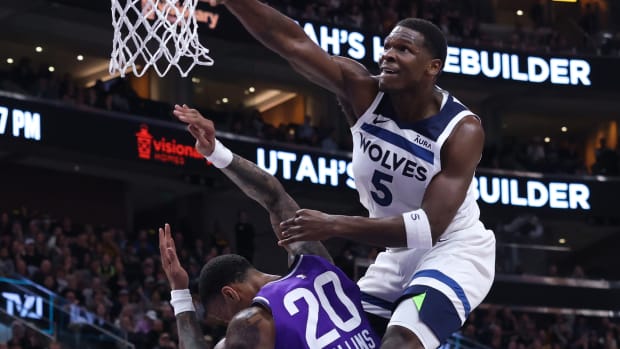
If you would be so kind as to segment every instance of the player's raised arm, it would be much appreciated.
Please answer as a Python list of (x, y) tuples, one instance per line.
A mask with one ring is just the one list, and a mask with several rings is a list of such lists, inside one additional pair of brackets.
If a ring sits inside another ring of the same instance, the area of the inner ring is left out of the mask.
[(159, 245), (162, 267), (170, 284), (171, 292), (171, 300), (170, 302), (174, 309), (176, 319), (180, 348), (187, 349), (201, 349), (206, 348), (208, 344), (205, 340), (196, 316), (191, 295), (189, 291), (189, 278), (187, 273), (181, 265), (176, 252), (176, 248), (171, 233), (170, 225), (166, 223), (164, 228), (159, 228)]
[[(216, 166), (248, 196), (257, 202), (269, 212), (272, 225), (278, 239), (282, 238), (280, 227), (280, 222), (294, 216), (299, 206), (288, 194), (277, 179), (248, 160), (233, 153), (217, 142), (215, 138), (215, 128), (213, 122), (205, 118), (196, 109), (191, 109), (186, 106), (175, 106), (174, 114), (182, 121), (189, 124), (188, 129), (196, 140), (196, 149), (202, 154), (208, 157), (212, 162)], [(310, 254), (319, 255), (331, 261), (331, 257), (323, 245), (314, 241), (301, 241), (286, 247), (291, 255), (304, 254)]]
[[(329, 55), (306, 35), (302, 28), (290, 18), (271, 7), (257, 0), (212, 0), (211, 4), (223, 4), (234, 14), (248, 31), (265, 46), (278, 54), (288, 61), (294, 69), (313, 82), (341, 97), (355, 100), (355, 112), (362, 112), (373, 100), (377, 85), (372, 76), (364, 66), (353, 60)], [(364, 85), (368, 88), (359, 89)]]

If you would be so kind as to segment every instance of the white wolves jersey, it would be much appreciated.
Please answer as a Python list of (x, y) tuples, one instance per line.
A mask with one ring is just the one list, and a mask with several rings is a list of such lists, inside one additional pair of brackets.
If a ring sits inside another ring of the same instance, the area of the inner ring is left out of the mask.
[[(353, 173), (357, 190), (360, 196), (360, 201), (367, 209), (371, 218), (392, 216), (419, 209), (426, 189), (431, 180), (441, 169), (441, 148), (459, 121), (466, 116), (474, 114), (446, 91), (442, 90), (443, 99), (439, 113), (429, 118), (415, 122), (406, 122), (399, 120), (394, 111), (389, 96), (380, 91), (371, 105), (351, 129), (353, 140)], [(456, 229), (464, 229), (476, 223), (479, 217), (479, 211), (474, 195), (473, 179), (464, 201), (446, 232)]]
[[(401, 121), (397, 118), (388, 95), (380, 91), (368, 109), (351, 128), (353, 136), (353, 174), (361, 202), (368, 210), (371, 217), (388, 217), (419, 209), (427, 187), (431, 180), (441, 169), (441, 148), (457, 123), (466, 116), (474, 114), (448, 93), (442, 90), (443, 100), (438, 114), (427, 119), (411, 123)], [(445, 252), (438, 245), (456, 249), (454, 253), (465, 253), (461, 269), (451, 261), (441, 266), (433, 265), (433, 269), (439, 269), (450, 275), (471, 275), (487, 267), (490, 259), (494, 261), (495, 252), (492, 233), (485, 230), (479, 220), (480, 212), (474, 196), (473, 180), (463, 202), (442, 237), (453, 237), (447, 241), (438, 243), (432, 250), (400, 248), (389, 248), (379, 254), (358, 283), (362, 292), (362, 302), (365, 311), (389, 319), (395, 303), (410, 284), (412, 277), (424, 264), (427, 259), (434, 261), (434, 251)], [(459, 243), (461, 236), (475, 236), (471, 231), (479, 233), (491, 242), (478, 246)], [(475, 307), (484, 297), (474, 297), (477, 293), (470, 291), (471, 286), (465, 290)], [(490, 272), (485, 274), (484, 282), (480, 282), (482, 288), (488, 287), (493, 279)], [(475, 262), (465, 264), (469, 257)]]

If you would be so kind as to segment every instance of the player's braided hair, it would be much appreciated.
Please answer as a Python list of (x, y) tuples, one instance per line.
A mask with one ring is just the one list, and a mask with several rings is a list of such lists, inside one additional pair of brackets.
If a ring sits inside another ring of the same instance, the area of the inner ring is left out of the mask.
[(431, 22), (430, 21), (418, 18), (408, 18), (400, 21), (395, 25), (398, 26), (405, 27), (421, 33), (424, 37), (424, 47), (427, 48), (433, 57), (441, 60), (442, 64), (445, 62), (447, 51), (447, 42), (445, 37), (440, 28)]
[(214, 258), (205, 264), (201, 271), (199, 279), (199, 292), (202, 304), (206, 308), (209, 301), (220, 294), (220, 290), (225, 286), (237, 282), (243, 282), (247, 275), (248, 270), (254, 268), (250, 262), (242, 256), (234, 254), (225, 254)]

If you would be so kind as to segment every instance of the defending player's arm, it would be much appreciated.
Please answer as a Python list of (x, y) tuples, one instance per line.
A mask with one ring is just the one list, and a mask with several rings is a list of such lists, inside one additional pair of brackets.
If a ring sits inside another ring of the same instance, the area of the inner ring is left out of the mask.
[(262, 308), (254, 306), (243, 310), (235, 315), (228, 326), (226, 334), (226, 349), (273, 349), (275, 344), (275, 328), (273, 320), (269, 312)]
[(331, 215), (311, 210), (299, 210), (294, 218), (289, 219), (281, 224), (284, 238), (280, 241), (281, 245), (301, 240), (321, 240), (332, 237), (341, 237), (378, 246), (388, 246), (429, 247), (437, 241), (454, 218), (465, 197), (481, 155), (484, 142), (484, 133), (480, 122), (472, 115), (463, 119), (457, 126), (442, 148), (442, 169), (432, 180), (428, 186), (420, 209), (397, 216), (382, 218), (372, 218)]
[[(356, 102), (354, 108), (358, 116), (370, 105), (377, 91), (377, 85), (372, 76), (363, 65), (353, 60), (341, 57), (332, 57), (308, 37), (301, 27), (290, 18), (271, 7), (256, 0), (211, 0), (211, 4), (224, 4), (230, 12), (234, 14), (249, 32), (264, 45), (281, 56), (289, 62), (294, 69), (313, 82), (340, 96)], [(369, 88), (359, 88), (365, 86)]]
[[(255, 164), (231, 152), (232, 159), (228, 159), (229, 164), (219, 169), (248, 196), (257, 202), (269, 212), (272, 225), (278, 239), (282, 239), (280, 223), (284, 220), (294, 216), (299, 206), (286, 192), (279, 181), (273, 176), (261, 169)], [(205, 156), (212, 156), (216, 150), (215, 140), (215, 129), (212, 121), (206, 119), (197, 111), (184, 106), (176, 106), (174, 114), (182, 121), (190, 124), (189, 130), (196, 140), (196, 149)], [(312, 241), (300, 241), (285, 247), (290, 255), (307, 254), (318, 255), (332, 262), (331, 256), (320, 242)]]
[(165, 224), (165, 228), (159, 228), (159, 245), (162, 267), (170, 284), (171, 292), (171, 300), (170, 302), (174, 309), (176, 319), (179, 341), (179, 345), (181, 349), (204, 349), (209, 345), (205, 340), (198, 322), (189, 290), (189, 278), (187, 273), (180, 264), (176, 251), (169, 224)]

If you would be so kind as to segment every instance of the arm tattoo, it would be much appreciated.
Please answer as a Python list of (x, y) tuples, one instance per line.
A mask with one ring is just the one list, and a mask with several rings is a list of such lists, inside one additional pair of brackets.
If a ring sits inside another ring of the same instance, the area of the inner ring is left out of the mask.
[(231, 322), (228, 327), (226, 335), (226, 349), (252, 349), (261, 347), (261, 334), (265, 331), (261, 331), (261, 325), (265, 326), (267, 325), (266, 320), (255, 306), (243, 310), (238, 313)]
[[(295, 213), (300, 207), (286, 192), (278, 179), (260, 168), (255, 164), (235, 154), (230, 165), (222, 169), (222, 172), (231, 180), (248, 196), (259, 203), (269, 212), (274, 232), (279, 240), (282, 236), (279, 226), (280, 221), (293, 217)], [(300, 254), (309, 254), (318, 255), (332, 262), (332, 258), (326, 248), (319, 242), (299, 242), (288, 245), (287, 250), (294, 256)], [(289, 258), (289, 266), (292, 262), (294, 258)]]
[(196, 318), (196, 313), (193, 311), (186, 311), (176, 315), (176, 321), (178, 330), (179, 346), (182, 349), (202, 349), (206, 348), (208, 344), (205, 340), (200, 327)]
[(288, 195), (277, 178), (263, 170), (253, 163), (235, 154), (230, 165), (222, 169), (222, 172), (231, 180), (247, 195), (269, 211), (271, 215), (275, 215), (281, 221), (292, 217), (299, 208), (298, 204)]

